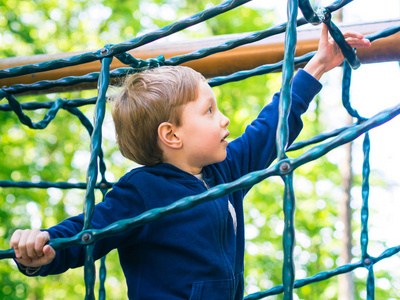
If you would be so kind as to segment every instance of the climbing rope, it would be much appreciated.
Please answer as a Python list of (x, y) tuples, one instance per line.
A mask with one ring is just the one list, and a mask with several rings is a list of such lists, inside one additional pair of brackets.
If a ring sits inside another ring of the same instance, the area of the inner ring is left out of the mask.
[[(332, 22), (331, 13), (348, 4), (351, 0), (336, 1), (331, 5), (314, 11), (308, 0), (288, 1), (288, 22), (214, 47), (200, 49), (190, 53), (166, 59), (162, 56), (145, 60), (135, 58), (126, 52), (199, 23), (246, 3), (251, 0), (232, 0), (203, 11), (190, 17), (134, 39), (117, 45), (107, 45), (100, 50), (61, 59), (8, 69), (0, 70), (0, 79), (14, 77), (83, 64), (94, 61), (101, 61), (101, 71), (79, 76), (69, 76), (61, 79), (41, 81), (31, 84), (17, 84), (0, 89), (0, 100), (6, 99), (9, 103), (0, 105), (1, 111), (13, 111), (18, 117), (21, 123), (33, 129), (44, 129), (56, 116), (60, 109), (64, 109), (78, 118), (91, 136), (91, 156), (88, 168), (86, 183), (50, 182), (26, 182), (0, 181), (0, 187), (37, 188), (46, 188), (53, 187), (63, 189), (77, 188), (86, 190), (84, 210), (84, 226), (82, 232), (70, 238), (51, 239), (49, 243), (56, 251), (74, 246), (82, 246), (86, 247), (85, 271), (86, 299), (94, 299), (95, 267), (92, 253), (95, 243), (100, 240), (149, 223), (164, 217), (193, 207), (202, 203), (216, 199), (233, 192), (250, 187), (269, 177), (280, 176), (284, 182), (283, 209), (285, 217), (285, 226), (283, 236), (284, 255), (282, 272), (283, 276), (283, 284), (267, 290), (248, 295), (245, 299), (252, 300), (283, 293), (285, 300), (293, 299), (293, 289), (326, 279), (361, 268), (366, 268), (369, 273), (367, 280), (367, 300), (374, 299), (374, 279), (373, 268), (374, 264), (399, 252), (400, 246), (389, 248), (376, 257), (368, 255), (368, 242), (369, 154), (370, 149), (369, 130), (385, 123), (400, 114), (400, 105), (387, 109), (368, 119), (360, 116), (356, 110), (352, 108), (349, 97), (352, 69), (358, 68), (360, 64), (355, 52), (346, 42), (338, 27)], [(277, 141), (278, 162), (268, 168), (248, 174), (233, 182), (214, 187), (201, 194), (181, 199), (170, 205), (150, 210), (134, 218), (118, 221), (102, 229), (93, 229), (90, 224), (95, 204), (95, 189), (100, 189), (103, 196), (114, 185), (105, 178), (106, 167), (103, 158), (101, 139), (101, 131), (106, 109), (106, 93), (110, 79), (164, 65), (177, 65), (260, 40), (286, 31), (285, 42), (285, 59), (279, 63), (260, 66), (251, 70), (245, 70), (226, 76), (217, 77), (209, 80), (210, 86), (216, 86), (275, 71), (282, 70), (283, 82), (279, 110), (279, 117)], [(309, 278), (294, 281), (294, 262), (293, 264), (295, 195), (293, 184), (294, 171), (300, 166), (323, 156), (332, 150), (364, 134), (363, 152), (364, 152), (361, 219), (362, 227), (360, 240), (362, 253), (361, 258), (358, 262), (344, 265), (332, 270), (321, 272)], [(294, 58), (297, 27), (310, 23), (314, 25), (325, 23), (331, 35), (339, 45), (346, 59), (344, 64), (342, 97), (343, 105), (351, 116), (357, 119), (356, 123), (293, 145), (288, 150), (288, 128), (287, 119), (291, 103), (291, 82), (295, 66), (311, 59), (316, 52), (309, 53), (301, 57)], [(50, 88), (72, 86), (88, 82), (98, 82), (98, 94), (97, 98), (68, 100), (58, 99), (54, 102), (34, 103), (19, 103), (15, 96), (25, 92), (44, 91)], [(49, 109), (42, 121), (34, 123), (23, 111), (41, 109)], [(400, 27), (393, 27), (366, 37), (372, 42), (400, 31)], [(77, 107), (95, 104), (95, 116), (93, 125)], [(105, 299), (104, 281), (106, 272), (103, 257), (100, 268), (100, 286), (99, 299)], [(315, 145), (297, 158), (289, 158), (285, 153), (310, 145)], [(0, 250), (0, 259), (15, 258), (14, 250)], [(114, 57), (127, 66), (110, 71), (110, 65)], [(297, 19), (298, 7), (302, 11), (304, 18)], [(99, 171), (102, 180), (97, 181)]]

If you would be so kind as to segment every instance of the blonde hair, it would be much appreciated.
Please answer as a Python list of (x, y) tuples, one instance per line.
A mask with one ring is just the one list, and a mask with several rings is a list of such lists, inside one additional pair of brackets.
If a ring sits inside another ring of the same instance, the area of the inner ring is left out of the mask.
[(115, 126), (117, 143), (122, 155), (131, 160), (142, 165), (152, 166), (162, 161), (162, 151), (158, 144), (158, 126), (164, 122), (169, 122), (180, 127), (182, 109), (184, 104), (196, 100), (198, 93), (198, 88), (200, 81), (205, 81), (205, 78), (199, 73), (190, 68), (181, 66), (165, 66), (148, 70), (128, 76), (125, 80), (124, 87), (120, 94), (116, 97), (112, 114)]

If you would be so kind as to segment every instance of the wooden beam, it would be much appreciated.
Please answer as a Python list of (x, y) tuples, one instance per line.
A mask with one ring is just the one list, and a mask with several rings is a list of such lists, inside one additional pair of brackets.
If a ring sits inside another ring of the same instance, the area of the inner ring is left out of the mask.
[[(284, 53), (284, 34), (279, 34), (263, 40), (220, 53), (215, 54), (199, 60), (188, 62), (184, 64), (193, 68), (200, 72), (207, 78), (230, 74), (240, 70), (251, 69), (263, 64), (269, 64), (282, 61)], [(130, 51), (134, 57), (144, 59), (156, 57), (162, 54), (167, 58), (188, 53), (199, 49), (218, 45), (227, 41), (239, 38), (248, 34), (221, 35), (207, 38), (177, 42), (163, 39)], [(16, 84), (29, 84), (43, 80), (54, 80), (68, 76), (80, 76), (100, 70), (100, 62), (93, 62), (76, 66), (0, 80), (0, 87), (9, 86)], [(394, 61), (400, 61), (400, 32), (391, 36), (375, 41), (370, 48), (358, 50), (357, 55), (362, 63), (372, 63)], [(299, 28), (296, 55), (300, 56), (317, 49), (320, 35), (320, 27), (306, 25)], [(39, 55), (24, 57), (4, 58), (0, 60), (0, 69), (4, 69), (58, 59), (80, 54), (78, 51), (53, 55)], [(389, 21), (385, 22), (352, 25), (343, 25), (338, 27), (343, 31), (358, 31), (365, 35), (378, 32), (392, 26), (400, 26), (400, 21)], [(61, 90), (72, 90), (90, 88), (95, 88), (95, 83), (83, 86), (62, 88)], [(125, 67), (122, 63), (114, 59), (110, 69)]]

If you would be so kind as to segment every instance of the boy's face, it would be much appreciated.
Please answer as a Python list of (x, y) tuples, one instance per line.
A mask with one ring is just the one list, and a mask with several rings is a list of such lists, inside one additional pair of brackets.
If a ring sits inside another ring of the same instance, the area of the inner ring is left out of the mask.
[(229, 134), (228, 127), (230, 120), (218, 110), (214, 93), (208, 83), (201, 81), (198, 88), (198, 96), (196, 100), (185, 104), (182, 113), (182, 121), (181, 125), (178, 129), (182, 138), (185, 160), (192, 169), (201, 168), (210, 164), (222, 161), (226, 158), (226, 148), (229, 143), (225, 140)]

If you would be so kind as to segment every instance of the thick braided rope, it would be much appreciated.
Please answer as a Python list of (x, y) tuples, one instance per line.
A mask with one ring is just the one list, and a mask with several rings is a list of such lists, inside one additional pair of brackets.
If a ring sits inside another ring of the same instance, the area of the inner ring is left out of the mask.
[[(43, 129), (54, 119), (59, 109), (64, 109), (78, 117), (91, 136), (91, 156), (87, 176), (87, 182), (77, 184), (41, 182), (37, 183), (23, 182), (0, 181), (0, 187), (19, 187), (23, 188), (36, 187), (43, 188), (54, 187), (66, 189), (71, 188), (86, 188), (86, 198), (84, 210), (85, 222), (83, 231), (72, 238), (50, 240), (50, 245), (57, 250), (77, 245), (86, 246), (85, 275), (86, 299), (94, 299), (95, 270), (92, 251), (96, 241), (148, 223), (179, 211), (185, 210), (204, 202), (212, 200), (241, 189), (249, 187), (271, 176), (281, 176), (285, 184), (284, 200), (285, 226), (283, 238), (284, 248), (283, 284), (266, 291), (249, 295), (245, 299), (259, 299), (284, 292), (284, 299), (293, 299), (293, 289), (363, 267), (367, 268), (369, 272), (367, 283), (367, 299), (374, 299), (374, 286), (373, 265), (383, 259), (394, 255), (400, 251), (400, 246), (387, 249), (378, 257), (368, 256), (368, 208), (369, 144), (368, 131), (390, 120), (400, 113), (400, 105), (381, 112), (369, 119), (362, 118), (350, 105), (349, 94), (351, 71), (349, 64), (354, 68), (359, 67), (359, 62), (353, 50), (349, 48), (340, 31), (331, 21), (330, 14), (351, 1), (337, 1), (333, 4), (314, 13), (308, 0), (289, 1), (288, 18), (289, 22), (215, 47), (202, 49), (166, 60), (162, 57), (146, 60), (138, 60), (125, 52), (203, 21), (247, 2), (248, 1), (228, 1), (217, 6), (143, 36), (118, 45), (108, 45), (100, 50), (68, 58), (4, 70), (0, 70), (0, 79), (56, 69), (101, 59), (102, 65), (101, 72), (92, 73), (84, 76), (68, 77), (52, 81), (43, 81), (25, 85), (19, 84), (0, 90), (0, 99), (6, 98), (10, 104), (0, 105), (0, 110), (8, 111), (13, 110), (23, 124), (35, 129)], [(184, 198), (168, 206), (151, 210), (131, 219), (119, 221), (100, 230), (90, 228), (90, 222), (94, 207), (94, 189), (99, 187), (104, 194), (113, 185), (105, 180), (105, 167), (101, 147), (101, 128), (105, 112), (106, 92), (110, 78), (118, 77), (126, 74), (164, 65), (176, 65), (259, 40), (286, 31), (285, 61), (276, 64), (266, 65), (247, 71), (243, 71), (227, 76), (211, 79), (208, 84), (215, 86), (282, 69), (283, 73), (283, 87), (280, 105), (280, 114), (277, 139), (278, 163), (266, 169), (248, 174), (234, 182), (215, 187), (202, 194)], [(293, 186), (293, 171), (298, 167), (322, 156), (337, 147), (353, 140), (365, 133), (364, 148), (363, 183), (362, 187), (363, 195), (361, 244), (362, 256), (360, 262), (345, 265), (333, 270), (319, 273), (307, 279), (294, 281), (293, 249), (294, 241), (294, 216), (295, 198)], [(295, 59), (293, 51), (296, 43), (296, 27), (309, 23), (316, 25), (322, 22), (326, 23), (331, 34), (340, 46), (347, 60), (344, 70), (343, 89), (343, 104), (350, 114), (358, 120), (356, 124), (321, 135), (307, 141), (292, 145), (287, 151), (322, 142), (329, 138), (336, 137), (329, 141), (315, 146), (298, 158), (292, 159), (287, 157), (285, 151), (287, 143), (287, 115), (290, 108), (290, 83), (294, 70), (294, 65), (308, 61), (315, 53), (311, 53)], [(79, 83), (98, 81), (98, 99), (58, 100), (54, 102), (20, 104), (13, 95), (29, 91), (45, 90), (49, 88), (75, 85)], [(36, 109), (39, 108), (50, 108), (42, 121), (34, 123), (23, 113), (23, 109)], [(96, 103), (94, 126), (76, 107)], [(400, 28), (395, 27), (367, 37), (372, 41), (398, 32)], [(129, 67), (110, 71), (109, 67), (114, 56)], [(100, 271), (101, 285), (99, 299), (105, 299), (104, 283), (105, 277), (104, 259)], [(14, 258), (13, 250), (0, 251), (0, 259)], [(297, 5), (301, 8), (305, 18), (297, 20)], [(96, 183), (98, 169), (102, 177), (101, 183)]]

